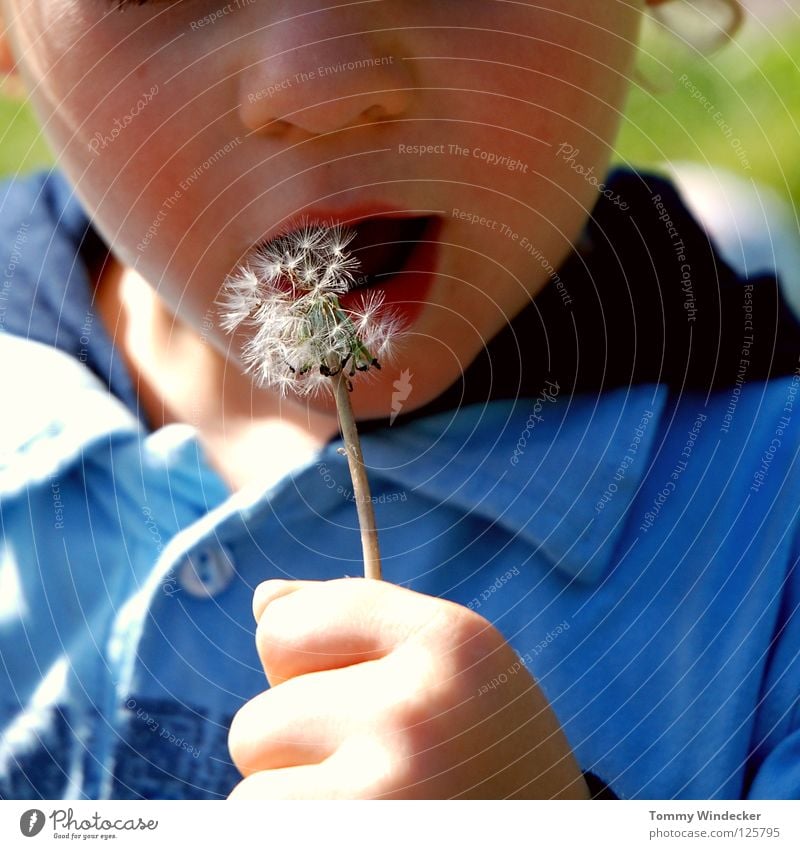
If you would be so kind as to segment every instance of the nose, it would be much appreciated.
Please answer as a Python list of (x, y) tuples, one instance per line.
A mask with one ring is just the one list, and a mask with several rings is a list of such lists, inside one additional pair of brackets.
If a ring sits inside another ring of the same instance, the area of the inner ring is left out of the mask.
[(240, 79), (240, 113), (242, 122), (250, 131), (268, 135), (284, 134), (293, 128), (315, 135), (327, 134), (350, 126), (396, 118), (409, 111), (412, 95), (413, 81), (407, 65), (399, 54), (396, 30), (381, 31), (361, 19), (343, 27), (341, 17), (331, 18), (336, 9), (281, 22), (252, 37), (252, 47), (243, 64)]

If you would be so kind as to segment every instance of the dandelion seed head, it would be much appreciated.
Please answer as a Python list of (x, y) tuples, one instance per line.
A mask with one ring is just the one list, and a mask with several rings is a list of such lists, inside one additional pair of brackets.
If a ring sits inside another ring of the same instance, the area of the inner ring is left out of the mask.
[(359, 262), (346, 251), (356, 234), (340, 225), (328, 226), (305, 224), (291, 233), (282, 235), (254, 251), (248, 262), (227, 279), (218, 305), (222, 314), (221, 325), (228, 334), (242, 327), (250, 332), (241, 352), (243, 366), (259, 385), (274, 387), (282, 393), (313, 394), (331, 387), (330, 376), (345, 368), (349, 374), (369, 370), (391, 354), (393, 343), (402, 330), (401, 323), (385, 308), (382, 293), (366, 290), (352, 309), (345, 309), (338, 299), (352, 289)]

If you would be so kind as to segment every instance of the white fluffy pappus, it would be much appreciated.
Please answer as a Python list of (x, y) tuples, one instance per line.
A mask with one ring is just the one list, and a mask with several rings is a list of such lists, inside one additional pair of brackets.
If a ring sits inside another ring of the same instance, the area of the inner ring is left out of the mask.
[(218, 303), (221, 327), (229, 334), (244, 326), (251, 332), (242, 349), (242, 361), (258, 385), (278, 388), (282, 394), (292, 391), (301, 395), (313, 394), (330, 386), (329, 378), (343, 370), (352, 378), (357, 373), (381, 368), (381, 362), (391, 356), (393, 345), (402, 332), (401, 322), (384, 305), (383, 294), (366, 290), (355, 307), (344, 309), (338, 299), (352, 288), (359, 261), (345, 250), (356, 234), (341, 227), (307, 224), (260, 247), (226, 280)]

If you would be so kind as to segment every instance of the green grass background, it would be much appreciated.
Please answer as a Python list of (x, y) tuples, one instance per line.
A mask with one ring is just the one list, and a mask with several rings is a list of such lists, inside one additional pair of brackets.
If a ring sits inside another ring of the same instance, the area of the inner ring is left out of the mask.
[[(689, 161), (726, 168), (736, 176), (768, 183), (800, 210), (800, 16), (785, 16), (772, 21), (769, 31), (752, 20), (735, 41), (708, 56), (660, 36), (646, 39), (640, 66), (642, 79), (632, 90), (616, 149), (616, 158), (632, 165), (651, 165), (668, 161)], [(714, 108), (712, 112), (692, 96), (692, 89), (680, 81), (683, 74)], [(713, 118), (716, 113), (729, 129), (729, 137)], [(738, 139), (738, 154), (731, 141)]]
[[(637, 166), (651, 167), (668, 160), (685, 160), (722, 166), (741, 177), (769, 183), (800, 212), (800, 68), (800, 18), (790, 15), (772, 20), (768, 29), (752, 20), (735, 42), (711, 55), (705, 55), (659, 33), (654, 25), (644, 41), (638, 81), (633, 86), (614, 159)], [(0, 174), (16, 174), (52, 163), (52, 156), (26, 103), (0, 97)], [(746, 168), (724, 132), (680, 80), (684, 73), (714, 107), (739, 142), (751, 168)]]

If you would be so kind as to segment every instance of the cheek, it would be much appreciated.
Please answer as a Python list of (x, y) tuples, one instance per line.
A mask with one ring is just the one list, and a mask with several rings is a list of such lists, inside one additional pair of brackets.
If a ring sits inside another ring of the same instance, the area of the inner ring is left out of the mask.
[[(620, 4), (592, 4), (567, 18), (564, 11), (539, 3), (534, 11), (479, 20), (480, 34), (449, 35), (446, 55), (457, 58), (424, 61), (440, 99), (438, 110), (450, 123), (432, 124), (432, 131), (469, 152), (447, 159), (465, 209), (500, 223), (495, 229), (451, 220), (449, 229), (455, 243), (485, 252), (512, 275), (493, 274), (495, 292), (502, 290), (506, 305), (516, 308), (547, 281), (546, 265), (556, 269), (567, 255), (597, 197), (595, 181), (601, 180), (609, 159), (629, 77), (642, 12), (631, 4), (619, 11)], [(565, 142), (577, 153), (581, 170), (572, 167), (563, 154)], [(476, 265), (472, 256), (459, 263), (464, 274)], [(525, 242), (543, 256), (541, 263), (522, 247)], [(441, 44), (436, 52), (431, 44), (429, 55), (444, 55)], [(513, 275), (521, 280), (529, 293), (522, 292)]]
[[(235, 82), (218, 84), (224, 77), (213, 59), (161, 47), (172, 37), (169, 30), (157, 41), (143, 33), (133, 38), (116, 24), (101, 25), (80, 19), (78, 14), (65, 14), (63, 31), (32, 19), (23, 37), (30, 45), (38, 39), (37, 62), (29, 62), (28, 77), (32, 100), (59, 165), (74, 186), (96, 229), (123, 264), (133, 268), (156, 288), (165, 305), (205, 334), (220, 285), (238, 258), (238, 250), (253, 239), (244, 232), (243, 198), (252, 201), (254, 192), (236, 181), (251, 167), (239, 153), (246, 145), (242, 126), (226, 118), (237, 99), (231, 89)], [(220, 337), (218, 346), (229, 345), (230, 339)], [(193, 72), (180, 74), (196, 60)]]
[[(81, 20), (77, 13), (65, 16), (64, 31), (46, 30), (40, 34), (45, 44), (40, 73), (33, 67), (33, 100), (62, 169), (73, 182), (98, 231), (126, 265), (133, 266), (158, 288), (166, 302), (200, 318), (213, 296), (192, 290), (192, 278), (201, 264), (210, 273), (208, 256), (216, 257), (213, 242), (222, 222), (236, 213), (208, 203), (235, 181), (235, 137), (215, 119), (230, 110), (231, 92), (208, 81), (217, 79), (213, 60), (201, 60), (192, 74), (182, 73), (193, 59), (174, 48), (163, 49), (171, 34), (170, 25), (157, 41), (145, 30), (133, 35), (120, 24)], [(229, 269), (221, 256), (218, 277)]]
[[(451, 134), (502, 147), (537, 171), (547, 172), (553, 146), (567, 140), (580, 144), (594, 158), (599, 150), (606, 152), (619, 118), (619, 108), (628, 86), (641, 12), (633, 4), (582, 2), (568, 4), (545, 0), (529, 7), (512, 4), (485, 4), (491, 9), (480, 15), (480, 4), (468, 4), (475, 13), (469, 28), (452, 30), (438, 37), (445, 43), (435, 44), (435, 36), (426, 36), (417, 46), (421, 55), (413, 60), (425, 85), (438, 92), (436, 110), (445, 119), (455, 119)], [(513, 176), (505, 185), (514, 186)]]
[[(87, 2), (64, 2), (57, 26), (48, 25), (40, 16), (46, 4), (44, 0), (30, 3), (31, 15), (21, 27), (20, 46), (28, 57), (24, 63), (31, 101), (57, 159), (58, 167), (68, 175), (92, 216), (97, 218), (104, 236), (114, 236), (113, 224), (121, 225), (129, 212), (136, 216), (137, 198), (148, 190), (145, 183), (156, 169), (146, 167), (162, 153), (149, 147), (154, 129), (169, 121), (170, 110), (164, 92), (163, 71), (150, 70), (146, 54), (135, 40), (126, 40), (114, 25), (99, 22), (99, 13), (107, 10), (103, 0), (96, 0), (97, 17), (86, 14)], [(138, 180), (132, 177), (138, 169)]]

